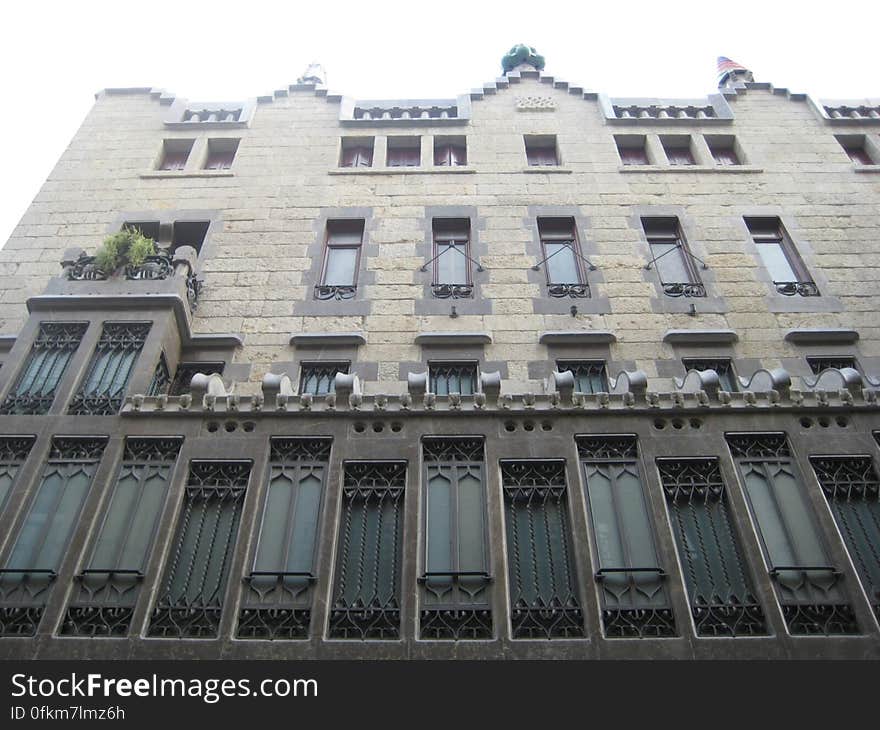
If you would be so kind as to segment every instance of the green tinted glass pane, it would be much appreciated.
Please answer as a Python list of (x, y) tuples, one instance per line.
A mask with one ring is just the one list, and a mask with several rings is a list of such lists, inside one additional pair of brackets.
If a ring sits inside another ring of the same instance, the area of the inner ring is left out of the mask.
[(471, 467), (466, 470), (462, 467), (459, 471), (458, 492), (459, 554), (459, 571), (480, 571), (486, 569), (484, 521), (485, 500), (482, 487), (481, 468)]
[[(292, 545), (286, 570), (296, 572), (311, 572), (313, 564), (313, 558), (317, 532), (322, 488), (322, 479), (314, 472), (301, 479), (298, 488), (293, 524)], [(317, 474), (323, 473), (318, 469)]]
[(91, 474), (84, 465), (65, 465), (66, 481), (55, 511), (51, 517), (45, 541), (35, 558), (35, 566), (57, 569), (60, 565), (65, 548), (76, 522), (91, 481)]
[(591, 514), (597, 546), (600, 567), (618, 567), (626, 564), (624, 547), (617, 523), (612, 492), (612, 482), (605, 470), (612, 467), (606, 466), (601, 467), (590, 465), (585, 465)]
[(427, 494), (427, 572), (438, 572), (454, 570), (452, 562), (451, 544), (452, 538), (452, 501), (451, 482), (447, 475), (441, 471), (439, 467), (428, 467)]
[(785, 533), (785, 526), (775, 501), (771, 485), (763, 471), (756, 465), (742, 464), (741, 469), (745, 482), (747, 492), (771, 565), (797, 565), (797, 557), (793, 554), (791, 545)]
[(273, 476), (270, 483), (265, 506), (260, 534), (258, 551), (255, 563), (255, 571), (284, 571), (288, 521), (294, 498), (294, 487), (292, 479), (281, 467), (273, 467)]

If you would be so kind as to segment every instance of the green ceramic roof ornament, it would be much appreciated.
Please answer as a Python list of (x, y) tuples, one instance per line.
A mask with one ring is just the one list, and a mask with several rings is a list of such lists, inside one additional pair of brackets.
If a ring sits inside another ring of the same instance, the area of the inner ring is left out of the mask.
[(543, 70), (545, 63), (544, 57), (538, 54), (533, 47), (527, 46), (523, 44), (517, 44), (511, 48), (509, 52), (502, 58), (502, 67), (505, 75), (520, 64), (528, 64), (533, 66), (539, 71)]

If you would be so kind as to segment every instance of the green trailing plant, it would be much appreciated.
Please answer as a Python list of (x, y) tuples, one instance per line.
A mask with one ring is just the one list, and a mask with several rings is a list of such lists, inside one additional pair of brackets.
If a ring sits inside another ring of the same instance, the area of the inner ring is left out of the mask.
[(517, 44), (511, 48), (508, 52), (502, 59), (502, 67), (505, 74), (512, 70), (517, 66), (523, 63), (527, 63), (533, 66), (539, 71), (543, 70), (545, 63), (544, 57), (538, 54), (534, 48), (523, 44)]
[(95, 262), (108, 275), (124, 265), (141, 266), (148, 256), (156, 254), (156, 243), (150, 238), (145, 236), (138, 230), (126, 227), (122, 230), (106, 237), (101, 246), (95, 253)]

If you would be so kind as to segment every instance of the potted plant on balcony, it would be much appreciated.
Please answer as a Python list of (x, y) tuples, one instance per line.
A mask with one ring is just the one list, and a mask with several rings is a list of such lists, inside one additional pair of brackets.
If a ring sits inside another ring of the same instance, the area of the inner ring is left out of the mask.
[(135, 269), (143, 266), (148, 257), (155, 255), (157, 251), (155, 242), (150, 238), (145, 236), (139, 231), (133, 228), (125, 227), (120, 231), (106, 237), (94, 256), (94, 261), (106, 275), (110, 275), (124, 265), (128, 268)]

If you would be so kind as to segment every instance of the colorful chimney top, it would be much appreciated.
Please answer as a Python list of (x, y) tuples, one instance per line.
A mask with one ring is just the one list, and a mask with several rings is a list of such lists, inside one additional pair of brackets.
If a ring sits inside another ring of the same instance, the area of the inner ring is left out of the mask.
[(719, 88), (729, 87), (736, 82), (754, 81), (753, 74), (749, 69), (726, 57), (722, 56), (717, 58), (718, 84)]

